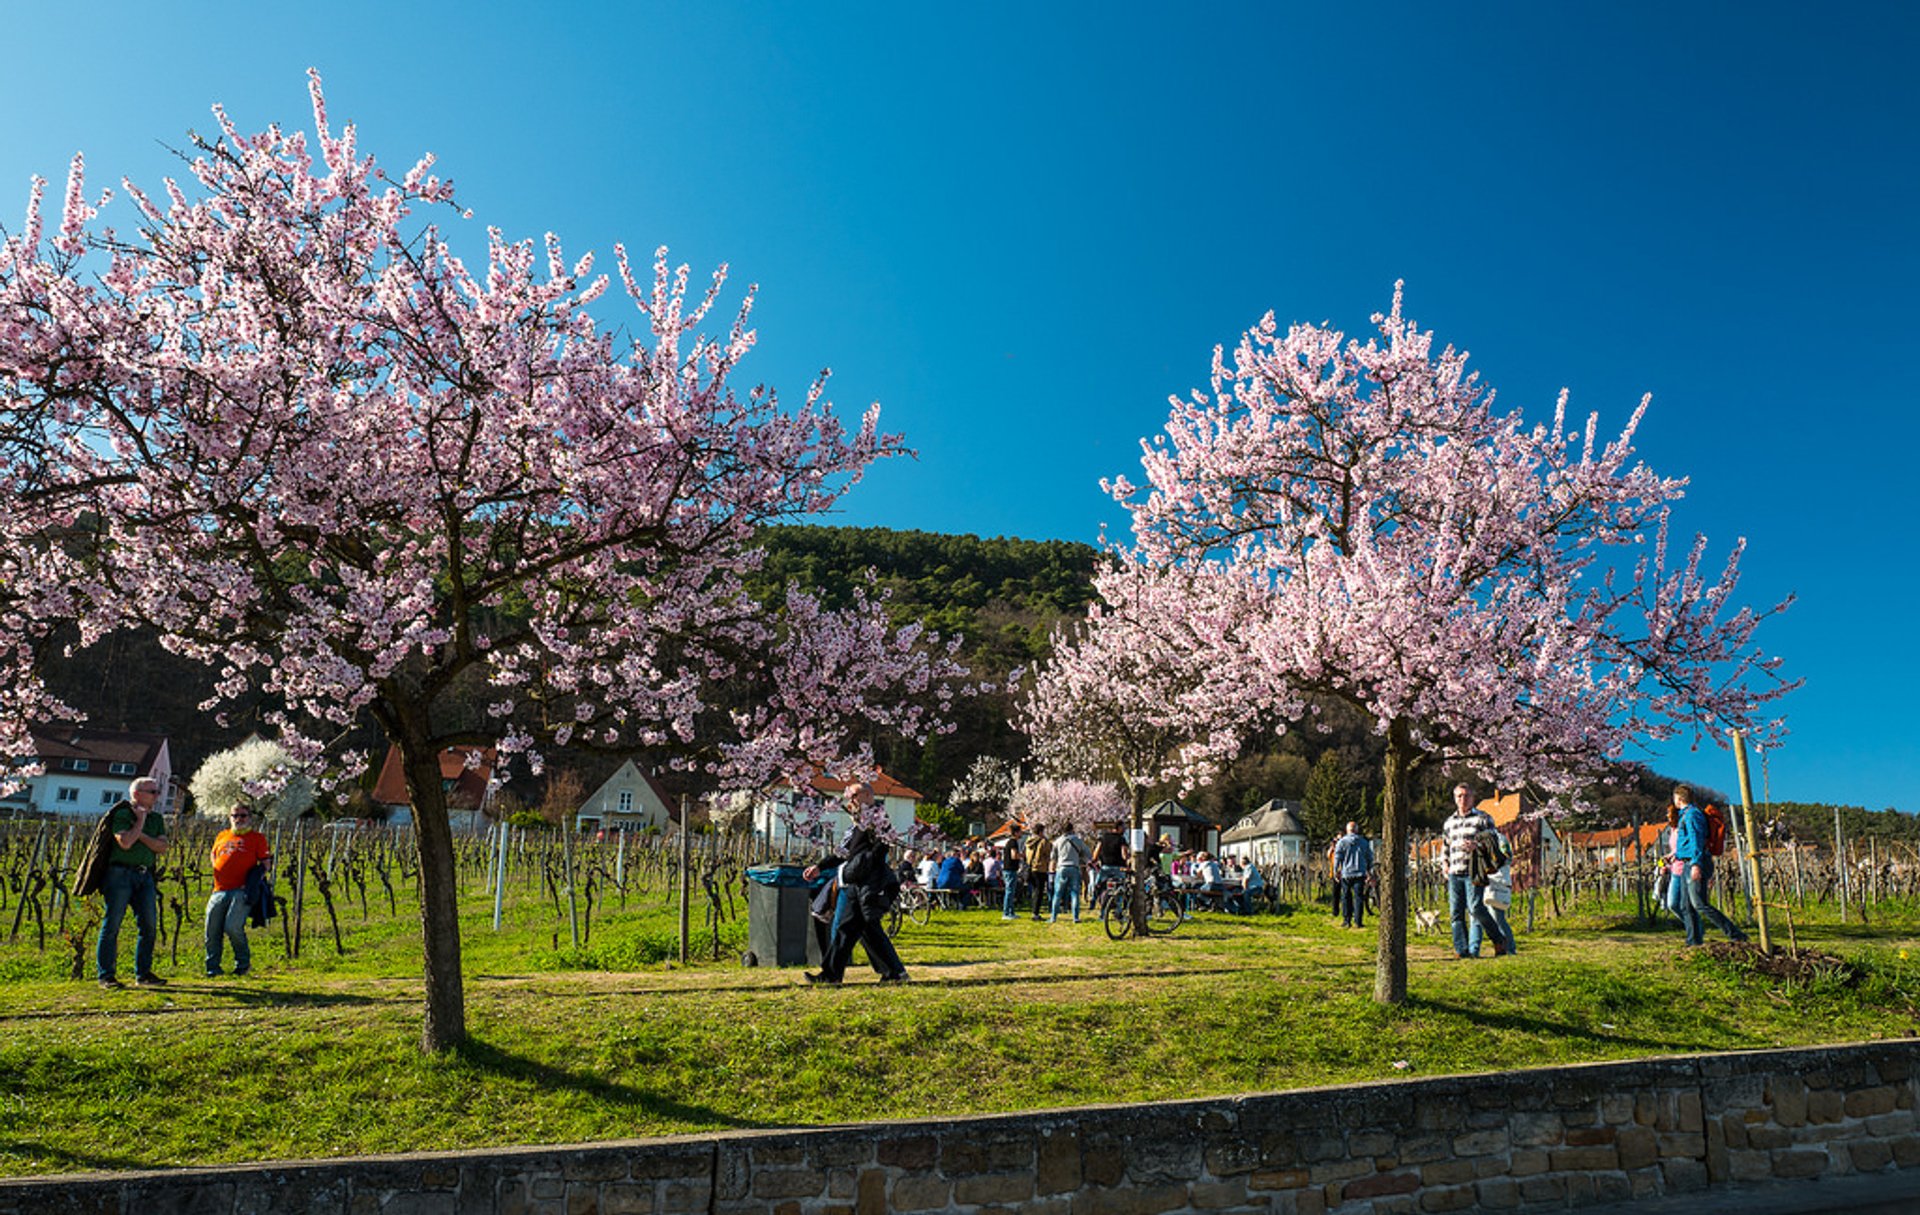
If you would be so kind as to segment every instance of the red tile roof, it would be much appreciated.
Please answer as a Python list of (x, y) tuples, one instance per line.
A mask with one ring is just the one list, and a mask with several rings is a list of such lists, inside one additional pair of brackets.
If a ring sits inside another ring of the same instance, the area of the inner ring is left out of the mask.
[[(452, 810), (475, 810), (482, 805), (496, 759), (495, 748), (451, 747), (440, 752), (439, 765), (443, 782), (452, 782), (447, 794), (447, 809)], [(373, 793), (373, 801), (385, 805), (412, 805), (398, 748), (390, 745)], [(476, 767), (468, 767), (468, 756), (479, 752), (480, 760)]]

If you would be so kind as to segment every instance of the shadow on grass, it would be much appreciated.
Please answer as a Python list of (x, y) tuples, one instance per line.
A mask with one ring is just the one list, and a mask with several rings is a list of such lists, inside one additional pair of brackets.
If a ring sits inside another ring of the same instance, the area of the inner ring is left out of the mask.
[[(121, 1172), (153, 1169), (153, 1161), (122, 1156), (78, 1152), (50, 1146), (29, 1140), (16, 1140), (0, 1151), (0, 1174), (11, 1180), (30, 1182), (37, 1180), (33, 1173)], [(27, 1166), (32, 1172), (23, 1171), (22, 1165)]]
[[(17, 1021), (62, 1020), (80, 1016), (124, 1017), (181, 1014), (201, 1015), (223, 1008), (272, 1008), (317, 1009), (390, 1005), (418, 1005), (419, 997), (372, 996), (335, 992), (280, 990), (234, 986), (208, 981), (200, 984), (170, 983), (163, 993), (130, 992), (107, 995), (89, 1006), (0, 1013), (0, 1024)], [(179, 1003), (174, 997), (186, 995), (212, 997), (205, 1002)]]
[[(1667, 1039), (1608, 1032), (1593, 1027), (1530, 1014), (1493, 1011), (1482, 1005), (1457, 1004), (1425, 997), (1410, 997), (1401, 1009), (1414, 1014), (1423, 1009), (1454, 1016), (1478, 1029), (1508, 1030), (1547, 1039), (1559, 1038), (1666, 1053), (1699, 1050), (1696, 1040), (1679, 1038)], [(1713, 1023), (1715, 1029), (1725, 1031), (1725, 1025)]]
[(462, 1063), (501, 1079), (527, 1081), (548, 1092), (570, 1091), (611, 1107), (637, 1110), (654, 1117), (700, 1126), (746, 1129), (775, 1125), (740, 1117), (703, 1106), (691, 1105), (587, 1071), (572, 1071), (513, 1053), (497, 1045), (470, 1037), (453, 1052)]

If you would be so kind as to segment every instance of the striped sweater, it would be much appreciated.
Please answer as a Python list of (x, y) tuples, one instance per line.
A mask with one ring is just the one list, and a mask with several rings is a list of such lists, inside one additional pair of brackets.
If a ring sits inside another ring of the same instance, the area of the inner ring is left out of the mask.
[(1469, 873), (1476, 838), (1481, 831), (1494, 829), (1492, 817), (1481, 811), (1473, 810), (1465, 813), (1456, 812), (1445, 821), (1443, 827), (1446, 850), (1446, 868), (1449, 876)]

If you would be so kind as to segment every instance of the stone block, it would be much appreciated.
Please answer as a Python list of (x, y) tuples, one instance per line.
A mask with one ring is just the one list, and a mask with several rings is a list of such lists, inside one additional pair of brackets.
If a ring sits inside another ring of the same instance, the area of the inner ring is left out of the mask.
[(807, 1148), (804, 1144), (790, 1140), (756, 1142), (751, 1145), (752, 1158), (756, 1168), (795, 1166), (808, 1164)]
[(1697, 1090), (1683, 1090), (1677, 1096), (1676, 1128), (1682, 1132), (1700, 1132), (1703, 1128), (1703, 1114), (1701, 1096)]
[(913, 1135), (903, 1137), (882, 1139), (876, 1147), (876, 1159), (879, 1164), (914, 1171), (926, 1169), (932, 1166), (939, 1157), (939, 1140), (932, 1135)]
[(1456, 1185), (1474, 1180), (1477, 1174), (1471, 1161), (1456, 1160), (1438, 1160), (1422, 1166), (1419, 1173), (1422, 1183), (1428, 1185)]
[(1160, 1185), (1156, 1186), (1106, 1188), (1085, 1191), (1076, 1198), (1073, 1204), (1074, 1215), (1157, 1215), (1185, 1207), (1187, 1203), (1187, 1188), (1183, 1185)]
[(1636, 1124), (1653, 1127), (1657, 1121), (1660, 1105), (1658, 1098), (1654, 1093), (1642, 1092), (1634, 1094), (1634, 1108), (1633, 1119)]
[(1548, 1151), (1539, 1149), (1517, 1149), (1509, 1157), (1508, 1175), (1516, 1177), (1523, 1177), (1545, 1172), (1549, 1164)]
[(1132, 1142), (1127, 1153), (1127, 1176), (1137, 1184), (1184, 1183), (1202, 1175), (1202, 1150), (1198, 1140), (1158, 1139), (1139, 1137)]
[(1401, 1165), (1419, 1164), (1444, 1158), (1450, 1154), (1450, 1144), (1446, 1138), (1438, 1135), (1422, 1135), (1407, 1139), (1401, 1145), (1396, 1157)]
[(1830, 1158), (1827, 1152), (1804, 1149), (1790, 1149), (1773, 1153), (1772, 1162), (1772, 1176), (1782, 1179), (1804, 1179), (1818, 1177), (1827, 1171), (1830, 1165)]
[(1422, 1191), (1419, 1196), (1419, 1210), (1427, 1212), (1441, 1212), (1471, 1210), (1477, 1206), (1478, 1199), (1475, 1187), (1468, 1185), (1448, 1188), (1431, 1188)]
[(1660, 1169), (1667, 1191), (1677, 1193), (1695, 1192), (1706, 1189), (1709, 1183), (1708, 1171), (1703, 1161), (1675, 1158), (1662, 1161)]
[(1622, 1169), (1630, 1170), (1646, 1167), (1655, 1163), (1660, 1156), (1657, 1134), (1649, 1128), (1637, 1124), (1619, 1129), (1615, 1144)]
[(1507, 1177), (1495, 1177), (1479, 1181), (1475, 1187), (1479, 1205), (1488, 1209), (1508, 1209), (1519, 1206), (1521, 1200), (1519, 1182)]
[(1628, 1175), (1623, 1172), (1594, 1174), (1591, 1179), (1594, 1186), (1594, 1200), (1601, 1203), (1623, 1203), (1633, 1200), (1633, 1187)]
[(956, 1204), (975, 1205), (990, 1203), (1018, 1203), (1034, 1196), (1034, 1176), (1030, 1173), (993, 1173), (955, 1178), (953, 1193)]
[(1344, 1141), (1338, 1136), (1319, 1135), (1300, 1139), (1297, 1144), (1298, 1156), (1300, 1160), (1309, 1164), (1322, 1161), (1345, 1159), (1347, 1155)]
[(1415, 1127), (1423, 1131), (1456, 1131), (1464, 1129), (1467, 1111), (1464, 1104), (1457, 1098), (1443, 1097), (1430, 1097), (1417, 1100), (1415, 1108)]
[(1348, 1152), (1355, 1157), (1377, 1157), (1395, 1153), (1397, 1142), (1396, 1137), (1383, 1131), (1353, 1132), (1348, 1138)]
[(1791, 1076), (1775, 1076), (1769, 1081), (1768, 1096), (1772, 1109), (1774, 1122), (1786, 1127), (1796, 1127), (1806, 1124), (1808, 1093), (1805, 1083), (1801, 1079)]
[(1827, 1124), (1840, 1121), (1844, 1114), (1845, 1095), (1838, 1090), (1827, 1089), (1810, 1091), (1807, 1100), (1807, 1121), (1817, 1124)]
[(1321, 1191), (1314, 1189), (1299, 1189), (1279, 1192), (1274, 1198), (1271, 1209), (1272, 1215), (1326, 1215), (1326, 1201)]
[(1634, 1120), (1635, 1098), (1629, 1094), (1621, 1093), (1602, 1096), (1600, 1100), (1600, 1116), (1603, 1123), (1614, 1126), (1622, 1126)]
[(1728, 1158), (1728, 1177), (1735, 1182), (1752, 1182), (1768, 1180), (1772, 1177), (1772, 1154), (1764, 1151), (1730, 1151)]
[(1410, 1172), (1377, 1174), (1348, 1182), (1342, 1186), (1342, 1203), (1396, 1194), (1409, 1194), (1419, 1190), (1423, 1184), (1432, 1184), (1423, 1173), (1419, 1175)]
[(1504, 1109), (1478, 1110), (1469, 1114), (1466, 1123), (1468, 1130), (1505, 1129), (1511, 1123), (1512, 1111)]
[(1257, 1171), (1248, 1178), (1249, 1188), (1256, 1191), (1289, 1190), (1307, 1186), (1310, 1181), (1308, 1170), (1297, 1168)]
[(1246, 1176), (1237, 1176), (1231, 1179), (1191, 1183), (1189, 1190), (1189, 1204), (1197, 1210), (1223, 1210), (1245, 1205), (1249, 1197)]
[(1564, 1141), (1567, 1146), (1590, 1146), (1615, 1143), (1616, 1139), (1616, 1129), (1610, 1126), (1568, 1128)]
[[(1034, 1167), (1035, 1153), (1034, 1137), (1031, 1133), (1003, 1132), (983, 1135), (949, 1135), (942, 1144), (939, 1158), (942, 1171), (952, 1177), (970, 1174), (1013, 1171), (1029, 1171)], [(1197, 1159), (1199, 1150), (1196, 1141), (1174, 1139), (1164, 1142), (1180, 1142)]]
[(1725, 1146), (1736, 1149), (1743, 1149), (1749, 1146), (1749, 1130), (1780, 1130), (1776, 1127), (1768, 1127), (1757, 1125), (1750, 1127), (1744, 1117), (1730, 1114), (1709, 1125), (1717, 1125)]
[(824, 1171), (812, 1167), (757, 1169), (752, 1181), (753, 1197), (764, 1199), (801, 1198), (823, 1196), (827, 1187), (827, 1177)]
[(1127, 1146), (1123, 1141), (1111, 1140), (1103, 1137), (1097, 1142), (1083, 1144), (1080, 1157), (1083, 1182), (1088, 1185), (1106, 1187), (1119, 1185), (1125, 1176)]
[(535, 1176), (530, 1178), (528, 1187), (531, 1197), (538, 1200), (557, 1200), (565, 1198), (566, 1186), (564, 1180), (556, 1176)]
[(1549, 1152), (1550, 1168), (1556, 1172), (1586, 1172), (1596, 1170), (1615, 1170), (1620, 1167), (1617, 1150), (1612, 1144), (1586, 1147), (1574, 1147), (1554, 1149)]
[(944, 1178), (937, 1176), (915, 1175), (900, 1178), (893, 1182), (890, 1195), (891, 1209), (899, 1211), (931, 1210), (946, 1209), (950, 1204), (951, 1184)]
[(857, 1182), (854, 1209), (856, 1215), (886, 1215), (889, 1209), (887, 1192), (888, 1174), (878, 1167), (861, 1170)]
[(1596, 1189), (1592, 1173), (1571, 1173), (1565, 1176), (1568, 1206), (1578, 1207), (1590, 1205), (1596, 1201)]
[(1324, 1184), (1349, 1180), (1354, 1178), (1368, 1175), (1374, 1172), (1374, 1165), (1369, 1160), (1338, 1160), (1311, 1165), (1308, 1171), (1310, 1180), (1313, 1184)]
[(823, 1165), (846, 1168), (868, 1164), (873, 1161), (873, 1146), (871, 1142), (850, 1137), (823, 1139), (817, 1143), (815, 1157), (817, 1162)]
[(1704, 1134), (1690, 1134), (1671, 1132), (1657, 1135), (1657, 1140), (1660, 1153), (1663, 1157), (1672, 1157), (1676, 1156), (1699, 1159), (1705, 1157), (1707, 1144)]
[(598, 1209), (601, 1215), (651, 1215), (654, 1209), (652, 1185), (627, 1181), (603, 1184), (600, 1188)]
[(1036, 1192), (1043, 1195), (1077, 1191), (1082, 1183), (1082, 1161), (1079, 1137), (1076, 1131), (1068, 1128), (1055, 1128), (1041, 1133), (1038, 1142), (1036, 1176)]
[(1852, 1118), (1864, 1118), (1892, 1113), (1895, 1108), (1895, 1089), (1890, 1086), (1881, 1086), (1852, 1092), (1846, 1095), (1843, 1104), (1845, 1116)]
[(1207, 1173), (1217, 1177), (1233, 1177), (1253, 1172), (1261, 1163), (1260, 1152), (1254, 1145), (1238, 1140), (1228, 1140), (1210, 1145), (1206, 1150), (1204, 1160)]
[(1896, 1165), (1902, 1168), (1920, 1167), (1920, 1134), (1903, 1136), (1889, 1143)]
[(1638, 1201), (1652, 1198), (1661, 1192), (1663, 1180), (1660, 1169), (1656, 1167), (1638, 1170), (1627, 1174), (1630, 1185), (1630, 1196), (1632, 1200)]
[(1477, 1156), (1506, 1152), (1510, 1146), (1508, 1132), (1504, 1129), (1495, 1131), (1475, 1131), (1455, 1136), (1452, 1142), (1453, 1151), (1459, 1156)]
[(1735, 1144), (1729, 1141), (1729, 1147), (1744, 1147), (1759, 1150), (1774, 1150), (1789, 1147), (1794, 1143), (1794, 1136), (1785, 1128), (1764, 1125), (1745, 1128), (1745, 1144)]
[(1513, 1116), (1510, 1134), (1512, 1144), (1516, 1146), (1552, 1146), (1562, 1143), (1565, 1128), (1561, 1117), (1556, 1113), (1518, 1113)]
[(1545, 1203), (1564, 1204), (1566, 1196), (1566, 1186), (1563, 1178), (1555, 1175), (1548, 1174), (1524, 1178), (1519, 1184), (1521, 1199), (1527, 1203)]
[(1916, 1124), (1913, 1114), (1907, 1111), (1897, 1111), (1893, 1113), (1871, 1117), (1865, 1120), (1864, 1129), (1868, 1135), (1884, 1138), (1905, 1134), (1915, 1129)]
[(1847, 1146), (1850, 1161), (1854, 1169), (1861, 1172), (1875, 1172), (1888, 1167), (1893, 1163), (1893, 1156), (1891, 1148), (1887, 1143), (1876, 1140), (1855, 1141)]

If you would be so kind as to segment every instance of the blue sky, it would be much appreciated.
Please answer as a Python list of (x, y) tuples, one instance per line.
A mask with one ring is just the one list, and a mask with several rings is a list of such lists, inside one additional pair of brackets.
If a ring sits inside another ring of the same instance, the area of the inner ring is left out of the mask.
[[(875, 401), (920, 454), (879, 468), (845, 503), (843, 523), (1092, 541), (1121, 518), (1099, 493), (1099, 477), (1137, 470), (1138, 441), (1165, 422), (1167, 396), (1204, 385), (1210, 354), (1264, 314), (1362, 331), (1404, 278), (1409, 316), (1465, 350), (1505, 403), (1544, 412), (1562, 385), (1609, 430), (1653, 392), (1639, 447), (1655, 469), (1694, 479), (1678, 522), (1724, 546), (1747, 536), (1746, 602), (1801, 597), (1763, 636), (1808, 685), (1786, 703), (1792, 734), (1767, 763), (1772, 797), (1920, 809), (1920, 747), (1904, 707), (1920, 673), (1913, 642), (1916, 392), (1920, 94), (1912, 84), (1920, 10), (1889, 4), (954, 4), (347, 4), (325, 6), (117, 4), (10, 12), (8, 69), (0, 85), (0, 217), (16, 225), (33, 172), (60, 183), (72, 152), (85, 150), (93, 182), (157, 180), (182, 136), (222, 101), (243, 128), (308, 122), (304, 69), (321, 68), (334, 120), (359, 123), (363, 148), (400, 167), (431, 149), (479, 219), (522, 237), (557, 231), (572, 252), (669, 248), (700, 273), (726, 260), (738, 286), (758, 282), (760, 347), (745, 370), (796, 398), (823, 365), (843, 408)], [(1732, 788), (1731, 758), (1709, 749), (1654, 758), (1664, 772)]]

